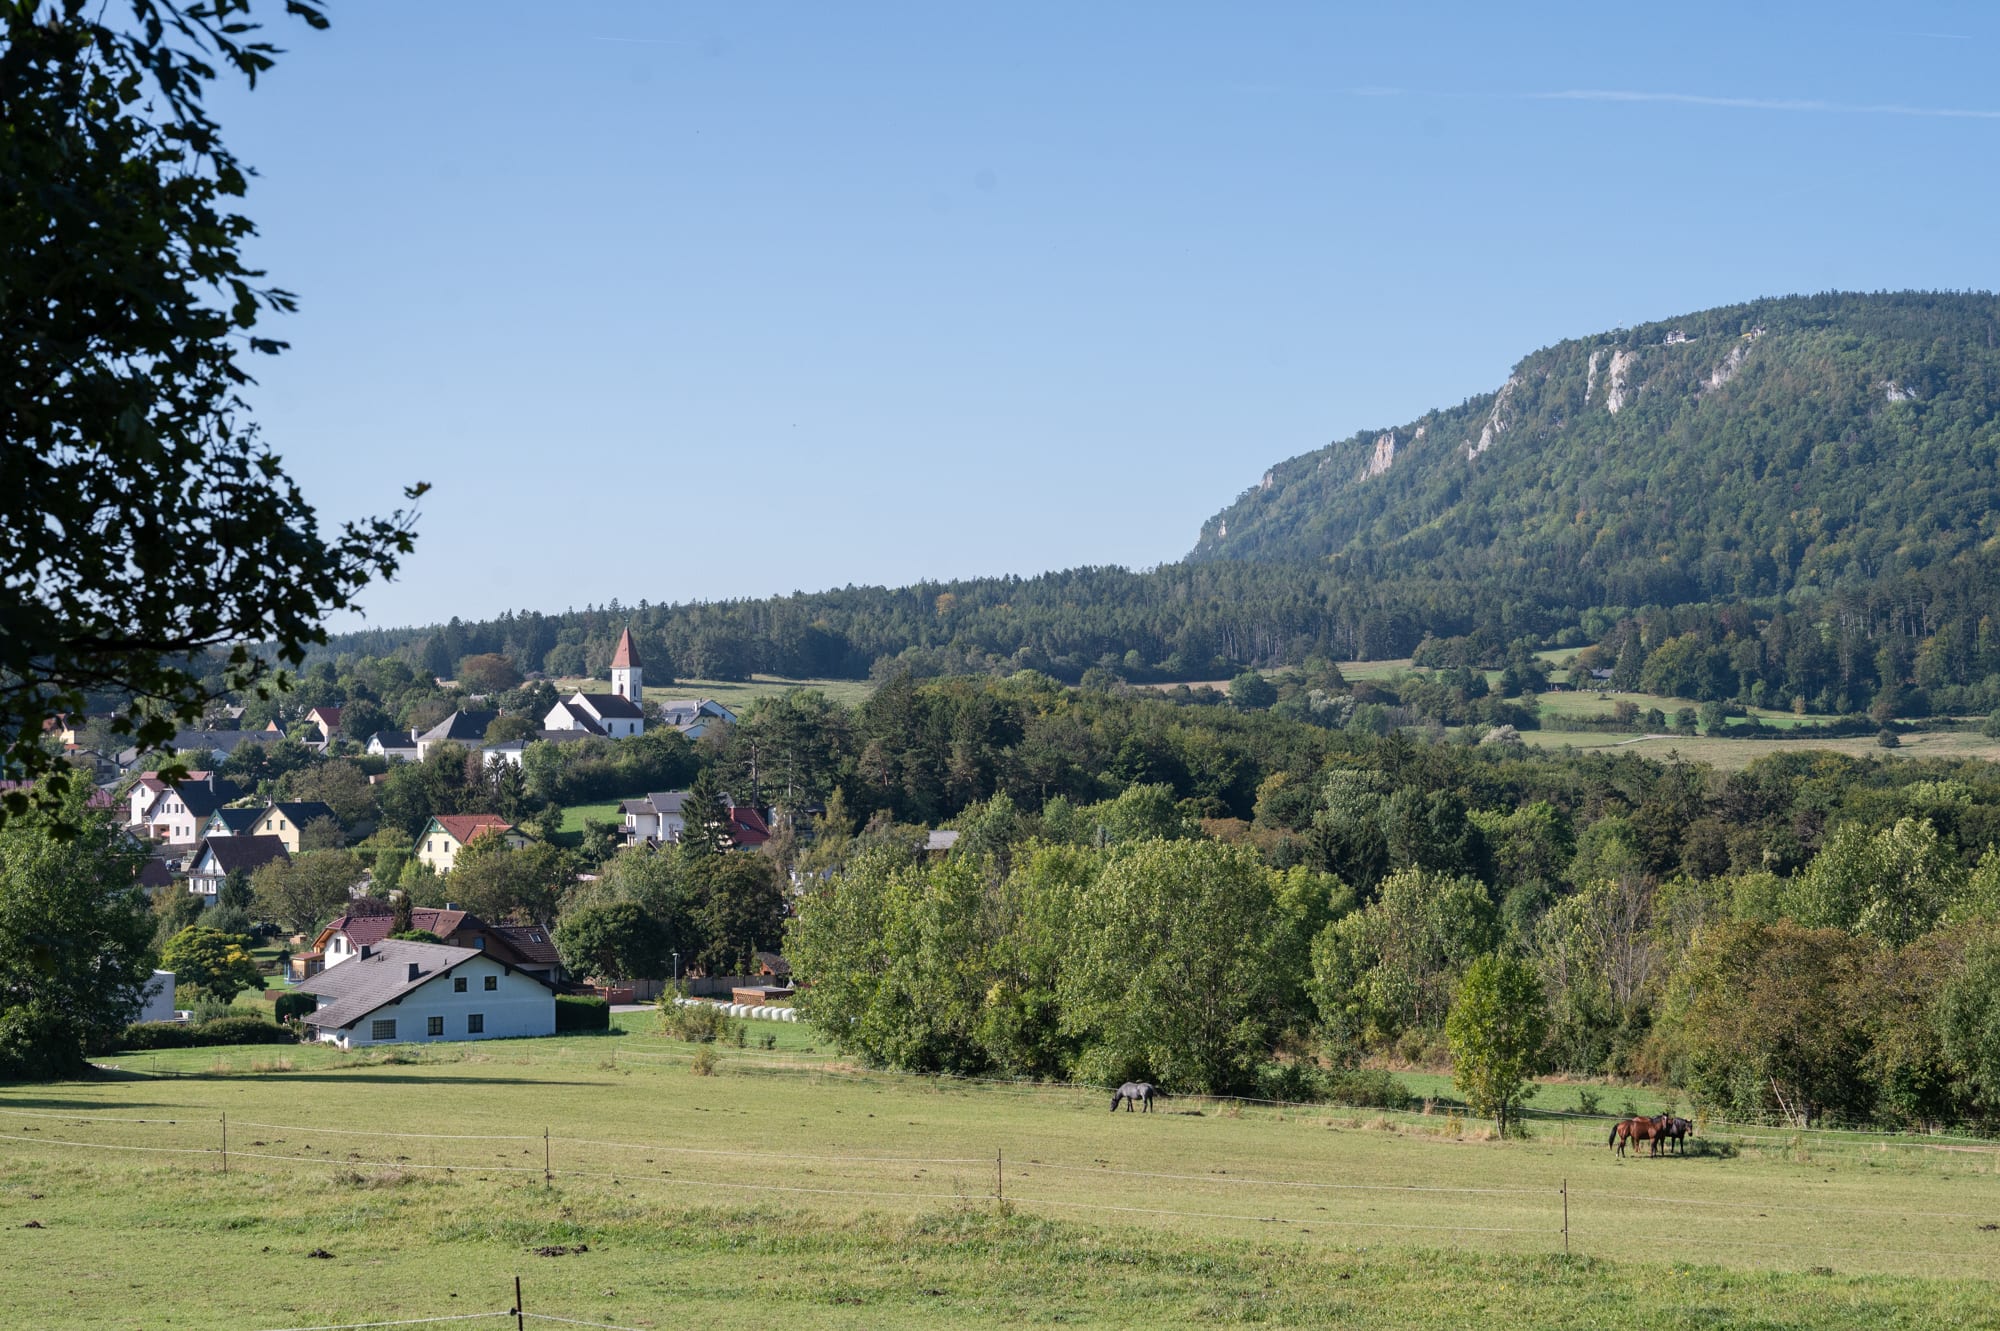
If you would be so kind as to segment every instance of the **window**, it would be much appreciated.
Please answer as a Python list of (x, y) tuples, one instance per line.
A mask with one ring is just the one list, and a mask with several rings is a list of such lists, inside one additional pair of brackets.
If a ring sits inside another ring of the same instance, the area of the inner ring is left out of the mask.
[(486, 938), (482, 935), (476, 938), (474, 943), (475, 949), (484, 950), (486, 945)]
[(441, 1037), (444, 1033), (444, 1017), (435, 1015), (427, 1017), (427, 1037)]
[(483, 1033), (483, 1014), (475, 1013), (467, 1015), (467, 1034), (478, 1034)]
[(392, 1040), (396, 1039), (396, 1021), (392, 1019), (386, 1020), (376, 1020), (371, 1023), (371, 1039), (377, 1041)]
[(484, 977), (483, 987), (485, 991), (497, 991), (498, 983), (498, 976), (488, 975)]
[(468, 981), (466, 977), (454, 977), (453, 986), (455, 993), (463, 993), (468, 991)]
[(427, 839), (425, 845), (425, 853), (433, 853), (434, 849), (434, 845), (432, 839)]

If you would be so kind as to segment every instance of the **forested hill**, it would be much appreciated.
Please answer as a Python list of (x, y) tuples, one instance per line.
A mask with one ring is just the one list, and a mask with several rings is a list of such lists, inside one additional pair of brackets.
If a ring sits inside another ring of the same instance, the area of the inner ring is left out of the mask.
[(1527, 356), (1497, 391), (1391, 429), (1370, 430), (1278, 464), (1202, 529), (1193, 561), (1314, 561), (1346, 575), (1513, 581), (1530, 576), (1571, 604), (1664, 605), (1870, 583), (1979, 549), (2000, 527), (2000, 302), (1993, 294), (1831, 294), (1763, 300), (1563, 342)]
[(1028, 667), (1073, 683), (1098, 674), (1138, 682), (1213, 679), (1250, 667), (1410, 655), (1434, 637), (1454, 663), (1495, 665), (1515, 648), (1600, 642), (1616, 655), (1686, 635), (1721, 661), (1696, 697), (1766, 688), (1837, 712), (1867, 706), (1890, 677), (1984, 712), (2000, 705), (2000, 342), (2000, 297), (1898, 293), (1773, 299), (1564, 343), (1527, 357), (1498, 392), (1392, 430), (1372, 431), (1274, 467), (1259, 485), (1209, 524), (1189, 561), (1142, 572), (1102, 568), (710, 603), (646, 603), (340, 635), (323, 654), (394, 655), (441, 676), (468, 654), (503, 653), (521, 669), (565, 675), (602, 672), (623, 629), (635, 632), (651, 679), (1010, 673)]

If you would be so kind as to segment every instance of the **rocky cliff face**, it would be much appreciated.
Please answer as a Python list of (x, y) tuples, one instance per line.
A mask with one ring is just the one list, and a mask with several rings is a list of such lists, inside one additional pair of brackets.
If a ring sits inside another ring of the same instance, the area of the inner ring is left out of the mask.
[[(1992, 419), (2000, 388), (2000, 300), (1988, 295), (1837, 295), (1762, 301), (1568, 341), (1529, 355), (1495, 391), (1392, 428), (1371, 430), (1272, 466), (1246, 494), (1205, 525), (1191, 559), (1316, 560), (1337, 554), (1382, 561), (1537, 540), (1573, 559), (1698, 560), (1713, 554), (1707, 543), (1643, 537), (1696, 524), (1745, 543), (1783, 539), (1787, 549), (1820, 541), (1838, 559), (1836, 529), (1860, 530), (1890, 485), (1932, 485), (1947, 446), (1969, 543), (2000, 534), (2000, 430)], [(1718, 494), (1739, 494), (1746, 475), (1764, 511), (1740, 522), (1716, 508)], [(1853, 468), (1866, 465), (1874, 477), (1856, 489)]]

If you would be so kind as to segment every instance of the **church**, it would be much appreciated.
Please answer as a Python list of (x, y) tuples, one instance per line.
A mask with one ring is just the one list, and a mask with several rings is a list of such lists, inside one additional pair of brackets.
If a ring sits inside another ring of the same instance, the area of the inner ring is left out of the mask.
[(577, 692), (568, 699), (557, 703), (544, 720), (544, 731), (566, 731), (617, 738), (631, 737), (643, 733), (645, 722), (643, 712), (643, 669), (628, 627), (623, 631), (611, 664), (611, 692), (607, 694)]

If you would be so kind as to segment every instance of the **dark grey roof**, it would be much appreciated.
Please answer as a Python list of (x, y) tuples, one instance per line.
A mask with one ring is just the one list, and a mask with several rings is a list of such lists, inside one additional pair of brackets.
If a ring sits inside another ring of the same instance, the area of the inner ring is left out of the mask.
[(275, 836), (234, 836), (203, 838), (188, 861), (191, 868), (200, 867), (205, 853), (213, 853), (218, 868), (225, 874), (239, 870), (252, 871), (273, 860), (289, 859), (282, 839)]
[(371, 736), (367, 743), (372, 746), (378, 744), (385, 749), (403, 749), (414, 748), (416, 743), (415, 737), (410, 731), (380, 731)]
[(245, 793), (228, 781), (217, 780), (211, 784), (205, 781), (187, 781), (175, 785), (174, 791), (190, 814), (204, 819), (227, 803), (241, 797)]
[(571, 701), (566, 700), (558, 703), (559, 707), (569, 716), (578, 723), (579, 732), (557, 732), (565, 734), (583, 733), (602, 736), (606, 733), (587, 709)]
[(577, 695), (584, 704), (599, 718), (643, 719), (643, 710), (628, 698), (615, 694), (589, 693)]
[(418, 738), (423, 742), (450, 741), (466, 742), (483, 740), (487, 730), (499, 714), (495, 711), (474, 711), (460, 710), (453, 713)]
[(225, 807), (214, 810), (212, 818), (220, 821), (225, 829), (227, 835), (236, 836), (246, 835), (252, 826), (263, 816), (265, 809), (260, 807), (251, 807), (241, 808)]
[[(347, 1028), (376, 1010), (436, 979), (465, 961), (483, 954), (477, 949), (389, 939), (370, 947), (369, 955), (341, 962), (295, 986), (297, 990), (334, 999), (305, 1018), (310, 1024), (323, 1028)], [(410, 978), (412, 964), (417, 968), (415, 979)]]
[(331, 819), (338, 825), (339, 820), (329, 805), (317, 801), (279, 801), (273, 806), (286, 816), (294, 827), (302, 828), (319, 819)]
[(178, 752), (203, 751), (230, 752), (245, 743), (275, 743), (285, 738), (281, 733), (256, 730), (214, 730), (190, 729), (177, 732), (168, 747)]

